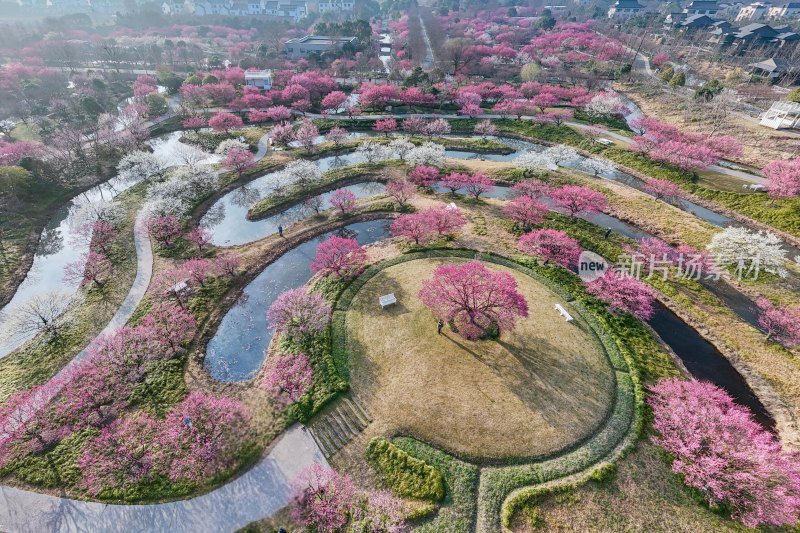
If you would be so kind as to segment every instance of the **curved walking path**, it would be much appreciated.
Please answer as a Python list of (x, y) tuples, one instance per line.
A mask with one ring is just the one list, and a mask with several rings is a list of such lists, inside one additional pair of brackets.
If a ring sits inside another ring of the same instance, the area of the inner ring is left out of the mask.
[(235, 531), (254, 521), (271, 515), (289, 504), (292, 496), (291, 481), (301, 470), (313, 464), (328, 464), (307, 429), (296, 423), (283, 434), (270, 452), (260, 460), (258, 464), (239, 477), (211, 492), (191, 499), (152, 505), (118, 505), (74, 500), (0, 486), (0, 531), (12, 533), (73, 532), (129, 532), (214, 533)]

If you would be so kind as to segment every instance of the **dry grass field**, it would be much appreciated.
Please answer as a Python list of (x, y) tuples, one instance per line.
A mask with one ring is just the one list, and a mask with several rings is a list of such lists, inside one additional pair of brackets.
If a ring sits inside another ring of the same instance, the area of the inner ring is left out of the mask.
[[(567, 324), (552, 307), (555, 302), (566, 304), (552, 292), (525, 275), (512, 271), (531, 309), (528, 317), (520, 320), (515, 330), (503, 333), (498, 340), (466, 341), (446, 328), (441, 336), (436, 334), (436, 319), (417, 297), (423, 281), (431, 277), (436, 266), (445, 260), (423, 259), (389, 267), (367, 282), (355, 297), (347, 316), (348, 351), (350, 355), (352, 391), (375, 419), (363, 436), (409, 434), (460, 456), (487, 459), (542, 456), (563, 449), (591, 434), (606, 416), (613, 395), (614, 377), (600, 346), (587, 325), (579, 319)], [(381, 312), (377, 296), (391, 292), (397, 296), (398, 305)]]

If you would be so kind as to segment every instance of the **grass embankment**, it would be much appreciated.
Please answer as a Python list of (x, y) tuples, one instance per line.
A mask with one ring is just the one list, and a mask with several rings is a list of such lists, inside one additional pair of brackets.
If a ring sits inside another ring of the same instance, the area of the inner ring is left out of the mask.
[(79, 306), (70, 311), (70, 325), (55, 339), (48, 341), (38, 339), (28, 343), (18, 351), (0, 360), (0, 401), (4, 401), (13, 392), (25, 389), (49, 379), (96, 336), (114, 314), (128, 292), (136, 273), (136, 256), (133, 237), (133, 228), (136, 216), (145, 198), (147, 184), (139, 184), (118, 196), (117, 200), (123, 207), (125, 214), (119, 227), (117, 236), (108, 255), (113, 265), (113, 273), (103, 287), (93, 287), (85, 291), (85, 299)]
[(260, 200), (250, 208), (247, 214), (247, 220), (259, 220), (292, 206), (310, 197), (347, 185), (363, 181), (375, 180), (384, 181), (389, 178), (382, 173), (398, 175), (392, 170), (404, 165), (399, 162), (363, 163), (326, 171), (320, 180), (312, 185), (294, 182), (279, 194), (271, 194)]
[[(424, 280), (431, 278), (437, 265), (463, 261), (456, 258), (430, 259), (407, 261), (382, 270), (361, 287), (347, 310), (346, 323), (351, 386), (372, 417), (390, 434), (399, 429), (445, 451), (477, 461), (494, 460), (519, 460), (547, 455), (570, 446), (593, 433), (609, 411), (615, 387), (612, 370), (589, 326), (578, 316), (573, 323), (564, 322), (552, 309), (554, 301), (568, 307), (567, 302), (525, 274), (489, 263), (489, 268), (511, 273), (529, 306), (529, 316), (518, 320), (516, 327), (496, 340), (468, 342), (446, 328), (441, 336), (435, 333), (436, 319), (417, 297)], [(376, 314), (374, 306), (378, 296), (391, 292), (397, 296), (398, 305)], [(402, 356), (398, 356), (397, 347), (402, 347)]]

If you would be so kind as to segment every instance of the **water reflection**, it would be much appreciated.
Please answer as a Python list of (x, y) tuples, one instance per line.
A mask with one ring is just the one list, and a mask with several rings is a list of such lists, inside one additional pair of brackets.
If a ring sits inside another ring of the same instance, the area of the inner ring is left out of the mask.
[[(264, 269), (244, 290), (243, 296), (225, 315), (216, 333), (207, 346), (205, 364), (210, 374), (220, 381), (241, 381), (253, 377), (263, 363), (266, 349), (273, 335), (267, 326), (266, 311), (278, 295), (285, 291), (305, 284), (311, 277), (310, 264), (318, 244), (334, 233), (330, 232), (298, 246), (285, 254)], [(388, 236), (388, 222), (383, 220), (352, 224), (340, 229), (363, 245), (375, 242)]]

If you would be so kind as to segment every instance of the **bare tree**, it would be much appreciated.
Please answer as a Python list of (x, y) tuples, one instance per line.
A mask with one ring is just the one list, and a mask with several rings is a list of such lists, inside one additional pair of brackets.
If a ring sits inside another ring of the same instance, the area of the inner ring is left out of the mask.
[(80, 297), (56, 292), (52, 292), (39, 295), (35, 295), (18, 307), (8, 319), (3, 321), (7, 324), (7, 333), (11, 338), (22, 339), (29, 338), (41, 333), (47, 340), (55, 338), (69, 325), (70, 319), (66, 316), (66, 312), (80, 301)]

